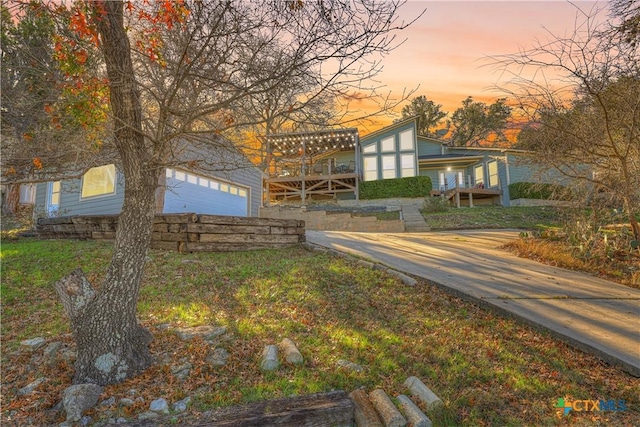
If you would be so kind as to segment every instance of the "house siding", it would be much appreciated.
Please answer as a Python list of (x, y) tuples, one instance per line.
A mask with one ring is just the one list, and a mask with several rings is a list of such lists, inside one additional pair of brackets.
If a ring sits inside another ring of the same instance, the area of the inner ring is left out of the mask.
[(437, 142), (431, 141), (422, 137), (418, 137), (417, 140), (418, 148), (418, 152), (419, 156), (430, 155), (439, 155), (443, 154), (443, 148), (442, 144)]

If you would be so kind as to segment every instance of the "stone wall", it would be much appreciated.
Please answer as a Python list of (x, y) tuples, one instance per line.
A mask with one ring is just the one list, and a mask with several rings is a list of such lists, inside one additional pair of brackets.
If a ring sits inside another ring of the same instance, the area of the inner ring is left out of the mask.
[(404, 232), (405, 228), (405, 223), (401, 220), (379, 220), (374, 216), (352, 216), (349, 212), (341, 213), (329, 213), (323, 210), (307, 210), (301, 207), (287, 206), (272, 206), (270, 207), (262, 207), (260, 211), (260, 216), (264, 218), (274, 218), (296, 220), (302, 220), (305, 224), (305, 229), (314, 230), (349, 231), (356, 232), (387, 232), (391, 233)]
[[(202, 215), (192, 213), (155, 215), (154, 221), (151, 248), (173, 250), (183, 252), (203, 252), (240, 251), (256, 249), (279, 248), (296, 245), (305, 241), (305, 221), (290, 219), (280, 219)], [(77, 216), (39, 219), (35, 229), (40, 238), (99, 239), (114, 239), (118, 222), (118, 215), (105, 215), (101, 216)]]

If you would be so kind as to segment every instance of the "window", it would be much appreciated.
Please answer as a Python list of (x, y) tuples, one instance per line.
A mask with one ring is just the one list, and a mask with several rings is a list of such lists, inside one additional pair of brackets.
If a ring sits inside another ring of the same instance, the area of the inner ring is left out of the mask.
[(221, 184), (220, 187), (220, 191), (225, 192), (229, 192), (229, 185), (227, 184)]
[(497, 187), (499, 184), (498, 170), (498, 166), (497, 161), (493, 161), (489, 163), (488, 164), (488, 174), (489, 187)]
[(363, 148), (362, 152), (366, 154), (369, 153), (376, 153), (377, 151), (376, 143), (373, 143), (369, 145), (364, 147)]
[(411, 177), (415, 176), (415, 154), (404, 154), (400, 156), (401, 164), (401, 177)]
[(210, 188), (215, 190), (219, 190), (220, 183), (216, 181), (212, 180), (210, 182)]
[(378, 180), (377, 167), (377, 157), (373, 156), (368, 157), (364, 157), (364, 180), (367, 181)]
[(394, 155), (381, 156), (382, 162), (382, 178), (385, 179), (392, 178), (396, 178), (396, 156)]
[(173, 170), (168, 168), (165, 171), (165, 176), (168, 178), (172, 178), (173, 174)]
[(105, 195), (114, 194), (115, 192), (115, 182), (116, 176), (115, 165), (113, 164), (94, 168), (87, 171), (83, 177), (82, 184), (81, 198), (86, 198)]
[(237, 195), (238, 193), (238, 188), (234, 186), (230, 186), (230, 192), (229, 190), (230, 194), (232, 194)]
[(198, 178), (199, 185), (205, 187), (209, 187), (209, 180), (205, 178)]
[(175, 179), (182, 181), (186, 180), (185, 179), (185, 172), (175, 171)]
[(395, 151), (395, 141), (393, 135), (392, 137), (386, 138), (381, 141), (381, 151), (384, 152), (390, 152)]
[(19, 204), (34, 204), (35, 200), (36, 184), (21, 184), (20, 187), (20, 193)]
[(400, 133), (400, 150), (403, 151), (414, 150), (414, 143), (413, 132), (412, 128), (407, 130)]
[(189, 174), (187, 174), (187, 182), (193, 184), (197, 184), (197, 180), (198, 180), (197, 176)]
[(243, 197), (247, 197), (247, 190), (243, 189), (239, 189), (239, 196)]
[(480, 188), (483, 186), (484, 182), (484, 169), (483, 165), (479, 165), (474, 168), (474, 180), (475, 186)]

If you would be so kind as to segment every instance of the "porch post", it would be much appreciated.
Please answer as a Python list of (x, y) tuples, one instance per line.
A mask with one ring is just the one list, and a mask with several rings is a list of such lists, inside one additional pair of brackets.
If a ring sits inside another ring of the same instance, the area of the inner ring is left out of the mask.
[(359, 200), (359, 192), (360, 170), (360, 146), (359, 135), (356, 131), (355, 142), (355, 171), (356, 175), (355, 182), (355, 197), (357, 203)]
[(302, 180), (301, 185), (301, 205), (305, 206), (306, 202), (306, 197), (305, 174), (305, 160), (306, 148), (305, 143), (303, 138), (302, 141), (302, 150), (300, 174), (301, 180)]

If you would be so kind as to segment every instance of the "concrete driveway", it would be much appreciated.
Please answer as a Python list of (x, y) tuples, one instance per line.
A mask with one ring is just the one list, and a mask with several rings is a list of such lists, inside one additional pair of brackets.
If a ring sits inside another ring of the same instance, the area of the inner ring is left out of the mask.
[(549, 266), (515, 256), (499, 248), (507, 241), (517, 238), (519, 232), (510, 230), (490, 231), (469, 231), (389, 234), (319, 231), (306, 231), (307, 241), (318, 245), (367, 258), (397, 270), (433, 281), (447, 291), (549, 331), (553, 335), (584, 351), (591, 353), (610, 363), (619, 365), (634, 376), (640, 376), (640, 291), (585, 274)]

